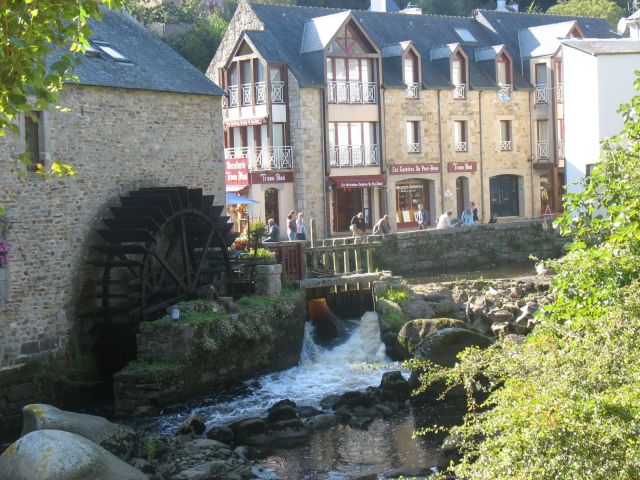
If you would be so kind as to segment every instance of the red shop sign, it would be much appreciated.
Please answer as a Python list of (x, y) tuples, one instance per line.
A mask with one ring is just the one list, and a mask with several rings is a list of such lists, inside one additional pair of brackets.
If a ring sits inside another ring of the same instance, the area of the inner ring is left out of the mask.
[(291, 171), (287, 171), (279, 172), (270, 171), (268, 172), (252, 172), (250, 175), (250, 184), (260, 184), (283, 183), (293, 183), (293, 174)]
[(447, 164), (448, 168), (448, 172), (452, 173), (459, 172), (477, 172), (477, 162), (451, 162)]
[(440, 173), (440, 163), (417, 163), (415, 164), (396, 164), (390, 166), (390, 174), (394, 175), (411, 174), (419, 174)]
[(227, 186), (247, 186), (249, 183), (248, 160), (247, 158), (234, 158), (230, 159), (225, 159), (224, 163), (225, 165), (225, 182)]

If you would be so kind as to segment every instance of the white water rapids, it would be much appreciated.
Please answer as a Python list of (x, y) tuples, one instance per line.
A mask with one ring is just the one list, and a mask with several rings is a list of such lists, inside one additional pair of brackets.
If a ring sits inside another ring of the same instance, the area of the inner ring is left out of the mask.
[(170, 432), (176, 427), (189, 415), (199, 414), (204, 417), (208, 427), (229, 423), (239, 419), (264, 415), (267, 409), (276, 402), (285, 399), (293, 400), (299, 406), (311, 406), (318, 407), (321, 399), (330, 394), (339, 394), (351, 390), (360, 390), (370, 386), (378, 386), (384, 372), (399, 368), (398, 364), (386, 358), (384, 345), (381, 341), (377, 313), (366, 312), (345, 342), (328, 350), (313, 342), (311, 323), (305, 325), (305, 336), (299, 364), (287, 370), (265, 375), (246, 383), (250, 393), (238, 396), (230, 400), (195, 408), (187, 413), (161, 416), (155, 419), (155, 430)]

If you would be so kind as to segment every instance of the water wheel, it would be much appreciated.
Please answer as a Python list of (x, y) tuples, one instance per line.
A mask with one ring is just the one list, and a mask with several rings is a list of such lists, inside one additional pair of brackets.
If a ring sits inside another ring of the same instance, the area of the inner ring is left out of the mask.
[(222, 215), (223, 205), (213, 205), (214, 196), (202, 195), (202, 190), (183, 187), (162, 188), (143, 188), (121, 198), (121, 206), (111, 208), (112, 218), (103, 219), (104, 228), (97, 231), (106, 243), (92, 247), (102, 258), (92, 263), (101, 269), (96, 293), (100, 306), (90, 314), (94, 323), (91, 334), (97, 339), (94, 348), (98, 365), (104, 371), (115, 371), (135, 356), (135, 334), (141, 321), (159, 318), (165, 314), (168, 307), (181, 301), (204, 296), (211, 285), (222, 291), (230, 291), (232, 273), (227, 251), (233, 240), (228, 217)]

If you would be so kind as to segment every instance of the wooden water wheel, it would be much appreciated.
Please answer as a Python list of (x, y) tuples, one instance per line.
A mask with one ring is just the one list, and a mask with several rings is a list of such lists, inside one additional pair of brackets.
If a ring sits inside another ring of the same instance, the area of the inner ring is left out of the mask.
[(98, 364), (113, 371), (135, 356), (135, 334), (141, 321), (157, 319), (165, 314), (168, 307), (182, 301), (202, 296), (212, 284), (221, 291), (231, 290), (231, 266), (227, 250), (234, 238), (227, 216), (222, 215), (225, 206), (213, 204), (214, 197), (201, 194), (203, 190), (184, 187), (143, 188), (121, 198), (121, 206), (111, 208), (112, 218), (103, 219), (104, 228), (97, 231), (106, 243), (93, 247), (102, 258), (91, 263), (101, 268), (96, 294), (101, 306), (89, 314), (95, 323), (92, 332), (98, 339), (93, 350), (100, 357), (126, 357), (122, 358), (98, 358)]

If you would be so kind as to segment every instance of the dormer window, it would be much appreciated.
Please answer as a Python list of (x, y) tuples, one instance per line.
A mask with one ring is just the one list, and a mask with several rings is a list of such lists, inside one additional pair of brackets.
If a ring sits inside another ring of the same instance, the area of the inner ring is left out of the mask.
[(349, 25), (345, 25), (328, 47), (328, 54), (345, 55), (356, 55), (369, 53), (371, 51), (366, 46), (366, 42), (359, 33), (355, 32)]
[(466, 98), (466, 83), (467, 74), (466, 59), (464, 55), (457, 50), (451, 57), (451, 80), (454, 86), (454, 99), (462, 99)]
[(410, 49), (405, 55), (403, 59), (403, 72), (404, 82), (407, 88), (406, 93), (406, 98), (418, 98), (419, 86), (419, 64), (417, 55)]
[(512, 74), (511, 61), (508, 55), (504, 52), (496, 57), (496, 80), (499, 87), (499, 91), (498, 95), (500, 100), (505, 101), (509, 101), (511, 97)]

